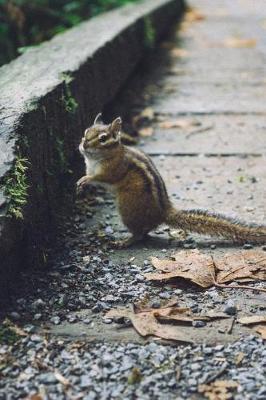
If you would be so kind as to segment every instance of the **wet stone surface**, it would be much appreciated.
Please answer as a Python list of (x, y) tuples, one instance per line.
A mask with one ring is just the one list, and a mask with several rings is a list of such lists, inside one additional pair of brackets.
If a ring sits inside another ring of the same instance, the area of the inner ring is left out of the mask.
[[(237, 250), (231, 244), (223, 241), (192, 235), (185, 240), (169, 239), (167, 226), (158, 228), (149, 239), (127, 250), (116, 251), (110, 245), (110, 241), (127, 235), (125, 228), (121, 225), (112, 195), (103, 188), (92, 186), (85, 198), (77, 200), (76, 207), (62, 221), (60, 244), (47, 271), (25, 271), (10, 301), (10, 306), (3, 318), (7, 317), (25, 331), (15, 343), (0, 343), (0, 400), (29, 398), (38, 393), (42, 399), (201, 399), (197, 385), (222, 380), (232, 380), (238, 384), (231, 399), (265, 400), (266, 347), (261, 338), (253, 329), (240, 325), (235, 319), (245, 315), (265, 315), (265, 293), (235, 289), (220, 289), (215, 287), (205, 290), (181, 281), (159, 284), (146, 281), (144, 273), (154, 271), (149, 256), (164, 258), (180, 249), (198, 248), (209, 254), (218, 255)], [(212, 47), (205, 46), (201, 35), (211, 36), (213, 26), (217, 26), (216, 36), (223, 39), (226, 28), (226, 15), (218, 17), (212, 1), (195, 1), (191, 3), (202, 8), (207, 18), (193, 23), (181, 35), (185, 35), (183, 46), (194, 55), (185, 61), (170, 56), (171, 47), (181, 47), (177, 38), (169, 39), (155, 57), (162, 65), (155, 64), (147, 75), (135, 77), (110, 112), (115, 114), (123, 109), (123, 100), (134, 92), (136, 80), (141, 82), (142, 90), (130, 106), (128, 121), (146, 107), (155, 106), (157, 112), (151, 122), (154, 132), (150, 138), (141, 138), (138, 145), (152, 156), (166, 182), (172, 200), (180, 208), (206, 208), (237, 216), (248, 221), (265, 222), (265, 148), (262, 136), (265, 132), (264, 115), (254, 116), (254, 110), (261, 113), (262, 102), (254, 93), (254, 88), (245, 87), (245, 101), (251, 101), (252, 108), (233, 107), (233, 114), (223, 114), (225, 108), (219, 106), (225, 101), (230, 112), (230, 104), (226, 98), (237, 94), (229, 88), (232, 76), (240, 84), (241, 76), (236, 75), (241, 62), (241, 69), (263, 68), (263, 50), (257, 58), (257, 48), (230, 49), (218, 48), (223, 55), (222, 63), (233, 66), (229, 72), (221, 69), (219, 76), (210, 66)], [(128, 306), (140, 299), (145, 299), (155, 310), (174, 297), (180, 307), (189, 307), (195, 313), (222, 311), (229, 315), (228, 319), (210, 322), (194, 321), (192, 328), (183, 325), (178, 328), (193, 344), (168, 342), (152, 338), (142, 338), (134, 331), (130, 322), (123, 318), (111, 319), (105, 317), (106, 311), (118, 306)], [(179, 94), (179, 85), (188, 85), (187, 75), (199, 62), (208, 71), (209, 81), (207, 89), (202, 90), (196, 79), (189, 89), (194, 102), (195, 116)], [(192, 118), (199, 121), (201, 126), (179, 129), (162, 129), (160, 125), (165, 120), (188, 120)], [(243, 8), (224, 0), (220, 5), (234, 20), (234, 27), (243, 27), (239, 13), (245, 15)], [(216, 85), (217, 78), (228, 92), (215, 106), (219, 110), (214, 114), (213, 98), (223, 93)], [(171, 83), (172, 94), (182, 106), (174, 109), (168, 96)], [(249, 24), (256, 26), (259, 17), (256, 13), (248, 18)], [(171, 72), (184, 67), (186, 74), (176, 75)], [(205, 115), (200, 115), (202, 101), (206, 104)], [(209, 127), (206, 131), (191, 134), (192, 130)], [(252, 285), (262, 288), (264, 284), (259, 282)], [(250, 11), (247, 0), (245, 9)], [(201, 98), (197, 104), (198, 92)]]

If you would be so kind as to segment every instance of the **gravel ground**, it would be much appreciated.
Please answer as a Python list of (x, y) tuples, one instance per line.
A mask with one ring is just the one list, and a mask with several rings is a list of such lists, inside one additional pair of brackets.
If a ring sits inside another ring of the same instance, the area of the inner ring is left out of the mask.
[[(142, 273), (152, 270), (148, 259), (137, 265), (132, 261), (116, 264), (110, 260), (116, 254), (108, 246), (107, 241), (112, 235), (110, 221), (104, 222), (99, 219), (94, 234), (90, 234), (90, 256), (81, 244), (87, 236), (83, 224), (88, 224), (93, 214), (96, 221), (98, 215), (102, 216), (101, 188), (96, 195), (97, 200), (93, 206), (89, 200), (77, 208), (76, 212), (65, 220), (62, 241), (62, 246), (57, 256), (57, 261), (47, 275), (37, 272), (29, 278), (28, 271), (24, 276), (21, 283), (23, 297), (14, 297), (14, 304), (7, 313), (8, 318), (21, 327), (26, 335), (21, 337), (18, 331), (18, 340), (12, 344), (0, 344), (0, 399), (94, 399), (198, 399), (202, 398), (198, 391), (198, 384), (210, 383), (218, 379), (235, 381), (239, 385), (230, 394), (233, 399), (264, 399), (266, 394), (265, 376), (266, 370), (266, 349), (261, 339), (251, 334), (245, 335), (233, 343), (213, 345), (206, 344), (182, 345), (172, 343), (168, 346), (155, 341), (144, 343), (129, 342), (109, 343), (107, 334), (106, 341), (92, 342), (85, 337), (68, 339), (51, 335), (49, 328), (53, 326), (59, 326), (64, 322), (71, 324), (81, 323), (93, 330), (93, 326), (100, 320), (115, 329), (118, 325), (123, 329), (126, 324), (117, 324), (104, 318), (105, 311), (117, 305), (129, 304), (145, 296), (153, 307), (157, 307), (172, 297), (176, 297), (180, 306), (190, 306), (194, 313), (210, 309), (224, 310), (231, 314), (236, 313), (242, 298), (237, 291), (220, 291), (215, 288), (205, 291), (200, 291), (193, 287), (157, 286), (143, 280)], [(261, 305), (249, 305), (249, 313), (265, 309), (262, 298)], [(107, 195), (107, 210), (114, 212), (111, 198)], [(85, 308), (93, 311), (89, 316), (82, 312)], [(66, 230), (70, 223), (76, 225), (76, 229)], [(76, 250), (68, 250), (73, 248), (77, 240)], [(158, 253), (165, 255), (161, 248)]]
[[(266, 393), (265, 375), (266, 371), (266, 353), (261, 340), (252, 335), (227, 346), (220, 345), (213, 347), (207, 345), (171, 347), (162, 345), (154, 342), (144, 345), (140, 345), (132, 343), (111, 345), (106, 343), (90, 344), (83, 342), (69, 342), (54, 339), (48, 340), (36, 334), (31, 334), (11, 348), (7, 346), (0, 346), (1, 368), (0, 399), (21, 399), (25, 397), (35, 399), (34, 394), (38, 394), (44, 399), (137, 399), (179, 399), (198, 398), (197, 391), (198, 384), (212, 382), (220, 376), (224, 380), (234, 380), (238, 385), (231, 398), (239, 400), (246, 399), (265, 399)], [(242, 362), (238, 363), (239, 353), (243, 358)], [(8, 364), (3, 368), (3, 362)]]

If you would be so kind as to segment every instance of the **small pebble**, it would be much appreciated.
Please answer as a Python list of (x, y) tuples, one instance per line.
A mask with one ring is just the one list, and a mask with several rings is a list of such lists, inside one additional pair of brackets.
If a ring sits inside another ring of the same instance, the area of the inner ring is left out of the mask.
[(225, 306), (223, 310), (226, 314), (231, 315), (235, 315), (237, 312), (237, 308), (233, 301), (231, 300), (229, 300)]
[(206, 326), (206, 322), (204, 321), (198, 320), (196, 320), (192, 322), (192, 326), (196, 328), (200, 328)]
[(247, 243), (243, 245), (243, 249), (252, 249), (254, 246), (251, 244)]

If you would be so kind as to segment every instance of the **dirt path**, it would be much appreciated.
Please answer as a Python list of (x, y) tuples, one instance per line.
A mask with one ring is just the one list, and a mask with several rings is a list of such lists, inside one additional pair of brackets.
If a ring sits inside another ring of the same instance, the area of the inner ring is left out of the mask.
[[(234, 318), (245, 315), (265, 314), (265, 293), (229, 289), (221, 290), (214, 288), (204, 291), (190, 285), (157, 285), (145, 280), (142, 273), (153, 271), (149, 256), (165, 257), (181, 246), (188, 249), (197, 247), (207, 254), (218, 255), (237, 250), (229, 244), (195, 236), (180, 243), (170, 240), (164, 228), (157, 230), (148, 241), (128, 250), (116, 251), (109, 248), (108, 239), (126, 234), (120, 222), (111, 195), (100, 188), (94, 188), (86, 201), (79, 202), (74, 214), (66, 218), (62, 231), (62, 247), (56, 255), (53, 267), (46, 275), (26, 272), (21, 282), (21, 296), (16, 296), (8, 316), (28, 333), (12, 346), (0, 345), (0, 399), (24, 398), (38, 392), (43, 399), (186, 399), (199, 398), (198, 384), (211, 382), (219, 378), (235, 381), (238, 385), (232, 399), (264, 399), (266, 395), (265, 377), (265, 347), (260, 337), (251, 330), (236, 323), (229, 333)], [(148, 106), (156, 114), (147, 125), (153, 129), (151, 137), (141, 139), (139, 146), (151, 156), (165, 179), (170, 195), (179, 208), (204, 208), (238, 216), (244, 220), (260, 222), (265, 221), (266, 176), (265, 105), (266, 97), (265, 82), (266, 48), (265, 35), (266, 5), (248, 0), (227, 1), (193, 0), (191, 4), (198, 7), (198, 13), (190, 13), (186, 21), (152, 58), (153, 68), (138, 74), (123, 92), (120, 99), (106, 114), (123, 113), (124, 99), (133, 97), (129, 120)], [(154, 308), (175, 296), (180, 306), (190, 307), (194, 313), (234, 309), (230, 318), (197, 327), (180, 326), (180, 332), (194, 344), (165, 346), (159, 341), (151, 338), (144, 340), (124, 321), (117, 323), (105, 317), (106, 311), (113, 307), (130, 304), (145, 296)], [(136, 87), (137, 97), (132, 95)]]

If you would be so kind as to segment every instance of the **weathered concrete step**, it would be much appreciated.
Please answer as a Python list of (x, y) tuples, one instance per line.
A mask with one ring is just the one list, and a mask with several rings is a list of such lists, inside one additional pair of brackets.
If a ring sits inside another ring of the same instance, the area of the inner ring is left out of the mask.
[(167, 93), (167, 98), (163, 89), (154, 101), (153, 107), (156, 112), (169, 113), (205, 113), (227, 113), (231, 112), (236, 113), (249, 113), (256, 112), (265, 113), (266, 93), (266, 85), (256, 86), (257, 87), (250, 86), (247, 88), (240, 85), (236, 89), (227, 87), (210, 85), (198, 85), (192, 86), (188, 83), (183, 83), (181, 80), (179, 86), (175, 88), (174, 87), (171, 93)]
[[(185, 40), (184, 44), (186, 44), (186, 39), (192, 37), (196, 40), (193, 42), (201, 48), (209, 48), (210, 50), (214, 47), (222, 47), (230, 49), (231, 45), (227, 40), (233, 38), (237, 40), (253, 40), (242, 47), (244, 47), (262, 49), (265, 47), (265, 42), (264, 35), (265, 33), (264, 20), (262, 16), (250, 16), (232, 17), (229, 15), (223, 17), (219, 16), (215, 17), (208, 17), (194, 25), (189, 30), (189, 34), (188, 34), (185, 26), (180, 35)], [(235, 50), (238, 51), (242, 48), (241, 44), (235, 43)], [(188, 45), (187, 50), (189, 51), (192, 46)]]
[[(245, 72), (248, 74), (256, 73), (256, 70), (262, 71), (262, 75), (258, 74), (255, 80), (265, 81), (265, 76), (263, 73), (265, 69), (265, 64), (266, 56), (258, 51), (255, 52), (256, 56), (254, 56), (254, 49), (249, 49), (245, 48), (239, 49), (229, 49), (221, 47), (215, 47), (207, 48), (198, 46), (197, 43), (190, 44), (191, 49), (184, 53), (185, 55), (181, 57), (179, 55), (179, 50), (175, 54), (175, 47), (172, 48), (172, 52), (168, 56), (170, 65), (174, 68), (182, 68), (186, 70), (186, 74), (195, 73), (199, 70), (200, 76), (205, 70), (211, 81), (212, 81), (216, 74), (225, 71), (231, 71), (235, 79), (243, 80), (243, 76), (237, 74)], [(187, 44), (184, 43), (182, 48), (186, 51), (189, 45), (189, 41)], [(226, 81), (227, 75), (221, 81)], [(177, 42), (177, 47), (180, 48), (180, 46)], [(249, 75), (247, 75), (247, 80), (249, 80)], [(206, 63), (206, 59), (208, 59), (208, 63)]]
[[(203, 62), (201, 66), (197, 61), (195, 63), (189, 62), (185, 64), (179, 63), (173, 63), (165, 69), (165, 76), (160, 80), (159, 85), (165, 86), (166, 88), (171, 86), (171, 88), (180, 86), (180, 82), (187, 84), (189, 83), (192, 85), (212, 85), (215, 87), (220, 87), (228, 88), (228, 90), (237, 90), (240, 86), (248, 90), (250, 86), (258, 87), (257, 86), (265, 85), (266, 67), (241, 68), (237, 65), (235, 65), (235, 58), (232, 62), (232, 66), (229, 63), (227, 67), (221, 68), (208, 65), (207, 69)], [(262, 59), (261, 62), (265, 62)]]
[(235, 154), (243, 155), (250, 154), (266, 155), (266, 125), (264, 116), (257, 116), (231, 115), (230, 117), (222, 115), (208, 116), (209, 115), (199, 116), (194, 116), (177, 117), (169, 115), (163, 116), (157, 116), (162, 119), (161, 124), (175, 122), (180, 122), (181, 126), (187, 123), (187, 127), (164, 129), (160, 127), (160, 123), (154, 124), (154, 133), (152, 137), (144, 141), (142, 148), (144, 151), (154, 155), (167, 154), (185, 154), (222, 154), (226, 155)]
[(217, 0), (213, 1), (199, 0), (190, 0), (190, 5), (198, 8), (203, 13), (208, 17), (212, 17), (216, 16), (221, 17), (227, 17), (228, 15), (241, 16), (247, 16), (245, 17), (254, 16), (261, 16), (262, 18), (266, 16), (266, 5), (264, 1), (242, 0), (233, 0), (235, 1), (227, 0)]
[[(59, 325), (47, 325), (45, 332), (52, 335), (70, 340), (84, 339), (89, 342), (106, 342), (110, 343), (114, 342), (125, 343), (145, 343), (154, 340), (154, 337), (143, 338), (135, 331), (133, 327), (129, 327), (114, 323), (108, 324), (104, 323), (102, 319), (96, 318), (91, 311), (86, 309), (76, 314), (77, 318), (84, 319), (89, 319), (93, 321), (90, 325), (81, 322), (77, 323), (69, 323), (65, 322)], [(201, 343), (205, 342), (210, 345), (230, 343), (238, 339), (243, 335), (250, 335), (250, 329), (239, 324), (236, 324), (231, 335), (226, 333), (232, 322), (232, 318), (219, 320), (214, 321), (199, 329), (183, 325), (177, 325), (176, 328), (188, 342), (197, 343)], [(242, 304), (241, 311), (249, 310), (250, 306), (254, 306), (254, 298), (248, 297)], [(256, 304), (263, 306), (263, 299), (257, 299)], [(39, 331), (43, 333), (44, 330)]]
[(266, 189), (266, 181), (265, 168), (266, 158), (249, 157), (244, 159), (237, 157), (224, 158), (196, 157), (156, 157), (155, 161), (158, 168), (164, 178), (170, 194), (177, 207), (182, 208), (204, 208), (236, 216), (248, 221), (255, 221), (259, 223), (265, 223), (266, 219), (265, 209)]

